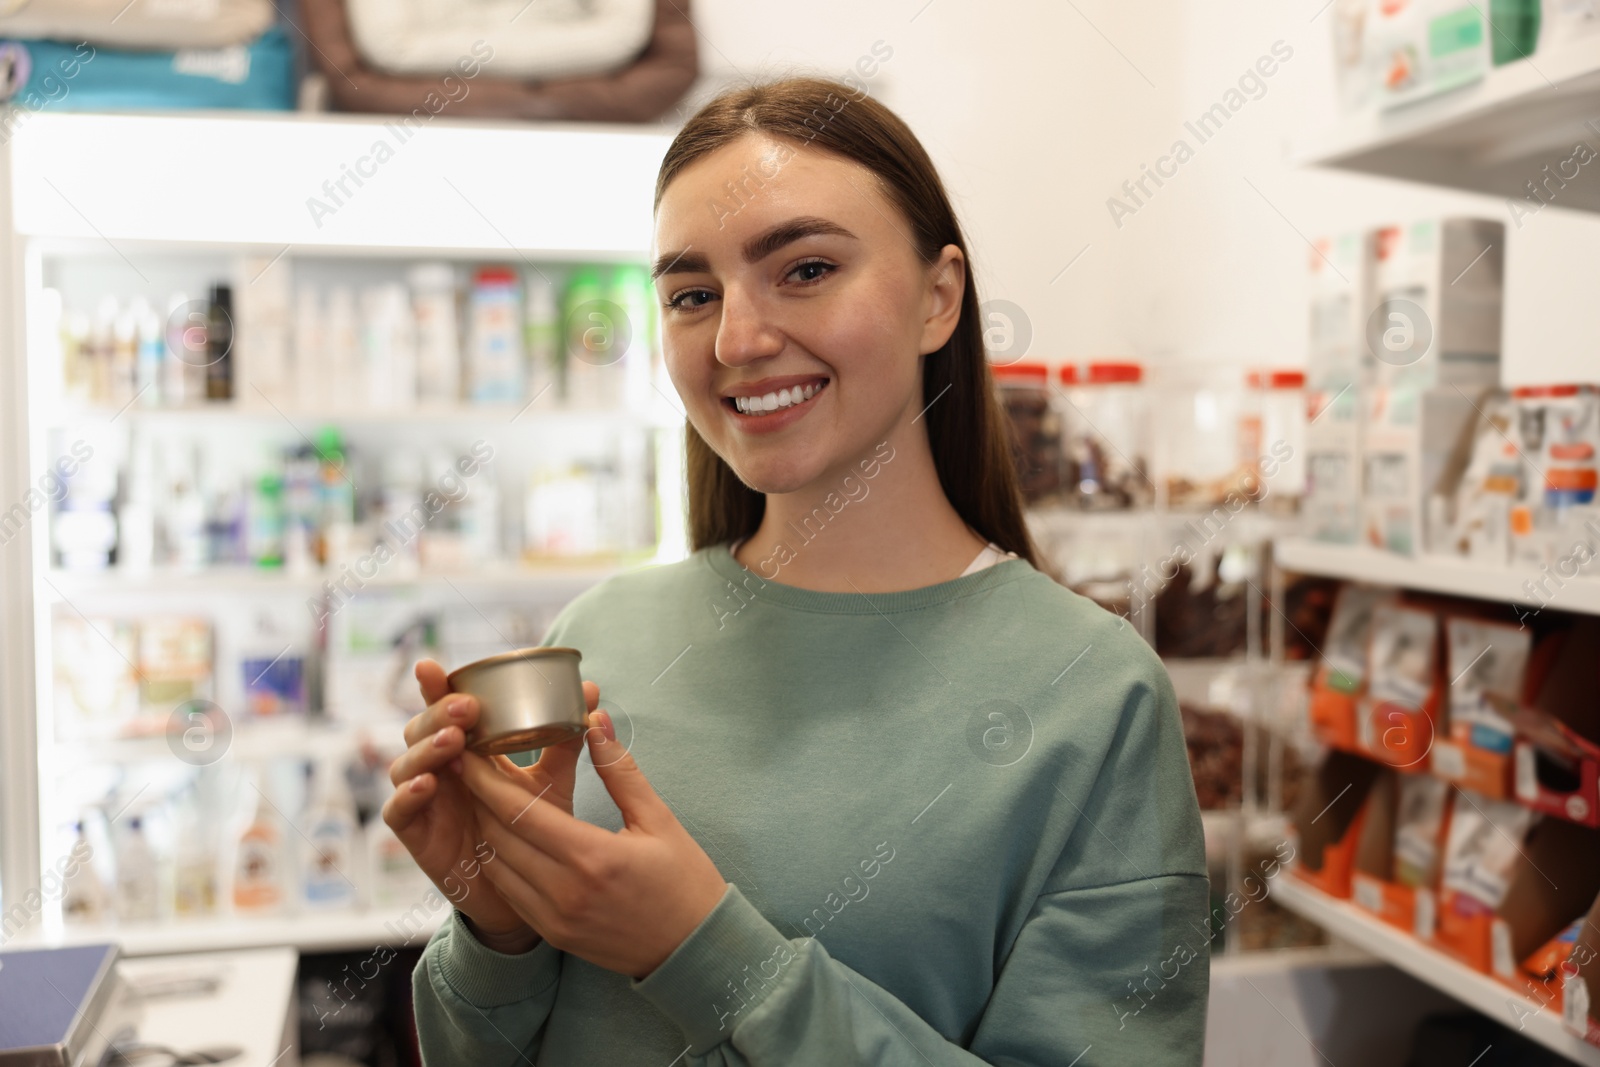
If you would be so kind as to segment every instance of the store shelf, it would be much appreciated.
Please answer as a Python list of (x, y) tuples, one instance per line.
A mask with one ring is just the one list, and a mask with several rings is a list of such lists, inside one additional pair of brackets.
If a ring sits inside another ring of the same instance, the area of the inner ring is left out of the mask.
[(1335, 545), (1303, 539), (1285, 539), (1276, 543), (1276, 563), (1284, 570), (1369, 583), (1586, 614), (1600, 614), (1600, 579), (1582, 576), (1564, 581), (1559, 590), (1551, 580), (1552, 597), (1542, 598), (1530, 592), (1531, 583), (1546, 577), (1539, 572), (1438, 557), (1406, 557), (1364, 546)]
[[(48, 935), (36, 929), (5, 942), (8, 948), (18, 948), (117, 942), (128, 957), (245, 949), (286, 945), (304, 952), (357, 951), (379, 947), (421, 947), (450, 913), (449, 903), (436, 893), (431, 897), (421, 893), (414, 907), (325, 912), (253, 918), (231, 916), (159, 923), (70, 925)], [(439, 906), (430, 910), (431, 899), (438, 899)]]
[(44, 425), (63, 427), (119, 421), (179, 426), (188, 425), (204, 431), (239, 423), (289, 424), (300, 429), (322, 425), (411, 427), (422, 424), (481, 426), (498, 430), (510, 427), (526, 429), (557, 424), (579, 423), (586, 426), (617, 423), (636, 425), (647, 420), (650, 413), (636, 412), (617, 407), (567, 407), (546, 396), (520, 404), (442, 404), (388, 409), (351, 406), (316, 408), (262, 403), (219, 403), (180, 407), (144, 407), (136, 403), (125, 408), (68, 406), (39, 420)]
[(1525, 1036), (1587, 1067), (1600, 1067), (1600, 1048), (1589, 1045), (1560, 1027), (1560, 1013), (1518, 994), (1515, 990), (1467, 967), (1346, 902), (1336, 900), (1288, 876), (1273, 881), (1272, 897), (1285, 907), (1322, 926), (1328, 933), (1378, 957), (1505, 1025), (1520, 1030)]
[[(42, 596), (70, 599), (105, 594), (236, 596), (270, 593), (310, 595), (341, 576), (339, 569), (321, 570), (294, 576), (283, 570), (240, 566), (212, 566), (192, 572), (159, 567), (143, 572), (111, 568), (100, 571), (51, 571), (41, 576)], [(409, 574), (391, 567), (361, 581), (360, 588), (480, 588), (513, 589), (521, 591), (564, 590), (595, 584), (631, 565), (627, 560), (582, 558), (569, 561), (554, 560), (536, 565), (507, 565), (456, 571), (423, 569)]]
[[(1593, 36), (1493, 69), (1479, 82), (1396, 109), (1348, 116), (1296, 148), (1297, 162), (1380, 175), (1520, 200), (1527, 195), (1526, 183), (1542, 178), (1542, 168), (1567, 159), (1578, 142), (1595, 143), (1598, 130), (1589, 121), (1600, 115), (1600, 36)], [(1558, 206), (1600, 212), (1600, 183), (1569, 181), (1555, 196)]]

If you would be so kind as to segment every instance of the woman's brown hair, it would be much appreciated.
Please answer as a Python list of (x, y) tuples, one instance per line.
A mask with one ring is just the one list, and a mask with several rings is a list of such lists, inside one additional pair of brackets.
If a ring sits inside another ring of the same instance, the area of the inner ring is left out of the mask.
[[(691, 117), (668, 148), (654, 190), (657, 208), (669, 184), (687, 165), (751, 132), (761, 133), (796, 143), (799, 151), (820, 149), (857, 163), (877, 176), (882, 190), (909, 223), (917, 253), (928, 265), (936, 262), (944, 246), (954, 245), (967, 255), (966, 241), (935, 167), (917, 138), (899, 117), (861, 91), (827, 79), (794, 78), (723, 92)], [(946, 344), (923, 358), (924, 422), (941, 487), (959, 516), (981, 536), (1043, 569), (1025, 522), (1006, 420), (995, 397), (983, 343), (983, 328), (972, 266), (968, 256), (960, 319)], [(693, 550), (754, 535), (764, 514), (765, 495), (746, 486), (689, 423), (686, 427), (689, 534)]]

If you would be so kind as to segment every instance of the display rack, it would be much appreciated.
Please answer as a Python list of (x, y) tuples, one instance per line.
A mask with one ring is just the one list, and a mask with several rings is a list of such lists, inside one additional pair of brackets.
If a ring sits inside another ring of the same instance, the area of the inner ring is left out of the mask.
[(1290, 877), (1275, 879), (1271, 895), (1289, 909), (1324, 927), (1329, 933), (1401, 969), (1480, 1012), (1586, 1067), (1600, 1067), (1600, 1047), (1592, 1046), (1562, 1028), (1560, 1013), (1461, 963), (1348, 903), (1335, 899)]
[[(1592, 124), (1600, 114), (1600, 36), (1590, 36), (1490, 70), (1481, 81), (1397, 108), (1348, 116), (1295, 148), (1296, 162), (1407, 180), (1519, 200), (1528, 195), (1527, 183), (1544, 178), (1543, 167), (1568, 159), (1577, 143), (1600, 144), (1600, 131)], [(1566, 208), (1600, 212), (1600, 184), (1569, 180), (1556, 201)]]
[[(1276, 562), (1282, 569), (1304, 574), (1517, 604), (1524, 606), (1588, 614), (1600, 614), (1600, 578), (1583, 575), (1563, 579), (1552, 570), (1537, 571), (1434, 556), (1407, 557), (1362, 545), (1338, 545), (1306, 539), (1286, 539), (1276, 542)], [(1536, 591), (1541, 583), (1549, 595), (1542, 596)]]
[(382, 909), (239, 918), (227, 916), (157, 924), (117, 923), (74, 925), (48, 932), (33, 931), (6, 943), (9, 948), (107, 943), (113, 941), (120, 945), (124, 955), (137, 957), (200, 952), (215, 952), (288, 945), (302, 952), (353, 952), (381, 947), (422, 947), (451, 911), (446, 900), (432, 907), (420, 897), (414, 909)]
[[(29, 329), (46, 262), (91, 256), (130, 269), (171, 257), (210, 264), (251, 257), (257, 264), (339, 259), (394, 263), (410, 259), (505, 263), (536, 271), (541, 263), (645, 263), (649, 251), (654, 175), (671, 137), (663, 127), (458, 121), (410, 129), (362, 116), (248, 114), (110, 115), (41, 112), (24, 115), (0, 150), (0, 246), (9, 250), (0, 270), (0, 407), (0, 492), (6, 506), (24, 497), (44, 467), (48, 434), (64, 424), (133, 426), (227, 441), (230, 432), (299, 429), (331, 422), (392, 437), (416, 427), (422, 435), (498, 427), (510, 443), (589, 428), (608, 435), (630, 426), (656, 431), (682, 420), (671, 398), (652, 398), (649, 410), (592, 410), (553, 402), (419, 405), (400, 409), (275, 407), (242, 390), (235, 401), (171, 409), (134, 403), (121, 411), (39, 404), (40, 356)], [(0, 697), (8, 709), (38, 711), (0, 716), (0, 812), (8, 829), (0, 851), (0, 906), (13, 907), (40, 884), (50, 832), (45, 794), (64, 759), (143, 762), (167, 756), (164, 737), (108, 740), (58, 753), (49, 710), (50, 656), (41, 641), (52, 606), (62, 599), (84, 606), (309, 596), (331, 575), (227, 565), (183, 574), (160, 567), (138, 572), (62, 573), (49, 567), (47, 518), (39, 514), (8, 541), (0, 564)], [(384, 930), (394, 917), (374, 909), (257, 918), (228, 915), (152, 925), (74, 926), (46, 920), (23, 938), (78, 942), (114, 937), (133, 955), (286, 943), (307, 950), (355, 949), (404, 939)], [(383, 573), (373, 585), (565, 599), (644, 557), (627, 556)], [(237, 723), (230, 758), (264, 759), (349, 749), (363, 736), (359, 725), (308, 722)], [(390, 145), (382, 165), (326, 211), (308, 208), (380, 142)], [(664, 529), (677, 519), (675, 492), (662, 519)], [(671, 559), (682, 546), (664, 543), (656, 558)]]

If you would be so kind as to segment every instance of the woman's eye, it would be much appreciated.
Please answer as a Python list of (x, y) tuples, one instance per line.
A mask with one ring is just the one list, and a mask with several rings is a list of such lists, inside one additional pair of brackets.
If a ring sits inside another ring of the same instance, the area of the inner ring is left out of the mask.
[(713, 296), (709, 291), (702, 289), (689, 289), (673, 295), (666, 303), (666, 308), (680, 310), (698, 308), (709, 302)]
[(788, 276), (802, 283), (816, 282), (836, 269), (835, 265), (821, 260), (814, 260), (801, 263), (790, 270)]

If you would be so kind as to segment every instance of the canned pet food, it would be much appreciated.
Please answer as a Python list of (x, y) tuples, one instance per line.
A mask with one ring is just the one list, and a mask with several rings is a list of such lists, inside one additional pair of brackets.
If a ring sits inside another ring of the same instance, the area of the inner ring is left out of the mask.
[(446, 676), (450, 691), (474, 696), (480, 705), (479, 721), (467, 739), (470, 749), (485, 755), (538, 750), (584, 734), (587, 709), (579, 668), (580, 651), (565, 647), (536, 647), (495, 655), (460, 667)]

